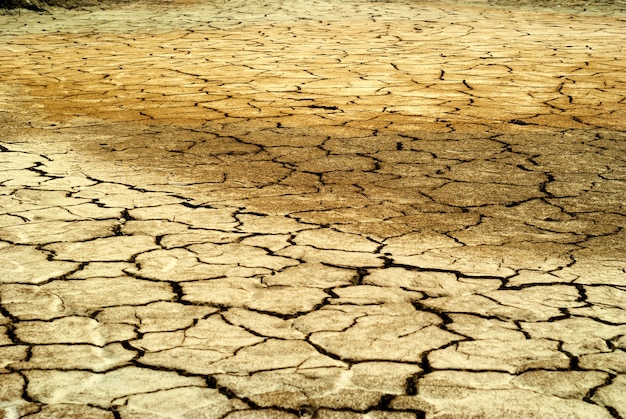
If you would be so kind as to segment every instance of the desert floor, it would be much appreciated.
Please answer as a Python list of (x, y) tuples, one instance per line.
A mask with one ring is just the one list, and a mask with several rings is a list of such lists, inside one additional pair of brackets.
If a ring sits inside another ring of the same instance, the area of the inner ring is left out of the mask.
[(482, 1), (234, 0), (205, 2), (152, 2), (39, 13), (21, 11), (0, 15), (0, 406), (6, 418), (374, 418), (626, 418), (626, 13), (615, 5), (509, 4)]

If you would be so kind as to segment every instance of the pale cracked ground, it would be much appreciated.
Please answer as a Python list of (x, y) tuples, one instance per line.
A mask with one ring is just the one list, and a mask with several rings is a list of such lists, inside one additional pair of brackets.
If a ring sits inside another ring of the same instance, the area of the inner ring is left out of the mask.
[(0, 16), (0, 282), (0, 405), (6, 418), (290, 418), (533, 417), (542, 418), (626, 418), (626, 34), (626, 14), (614, 8), (569, 11), (475, 3), (283, 0), (259, 4), (237, 0), (200, 5), (168, 3), (38, 15), (30, 12)]

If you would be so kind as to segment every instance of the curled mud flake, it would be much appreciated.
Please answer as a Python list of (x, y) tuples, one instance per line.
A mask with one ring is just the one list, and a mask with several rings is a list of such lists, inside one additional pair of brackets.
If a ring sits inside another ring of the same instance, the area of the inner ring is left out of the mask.
[(410, 267), (397, 267), (393, 266), (389, 268), (373, 270), (370, 275), (366, 276), (363, 281), (364, 284), (368, 284), (393, 288), (399, 287), (406, 290), (420, 291), (431, 297), (456, 296), (474, 294), (497, 289), (501, 286), (501, 280), (490, 278), (474, 278), (462, 277), (453, 272), (432, 271), (424, 270), (410, 269)]
[(618, 415), (622, 417), (626, 415), (626, 411), (620, 401), (620, 395), (625, 390), (626, 384), (625, 375), (619, 375), (613, 377), (605, 386), (598, 388), (592, 398), (592, 401), (597, 403), (602, 406), (605, 406), (614, 416)]
[[(10, 383), (6, 387), (11, 390), (11, 386), (15, 384), (14, 380), (20, 381), (18, 377), (11, 377), (8, 374), (16, 370), (12, 367), (14, 364), (18, 364), (27, 360), (29, 355), (29, 346), (20, 344), (20, 345), (10, 345), (0, 346), (0, 355), (2, 362), (0, 365), (0, 377), (10, 377), (6, 380)], [(8, 401), (12, 399), (4, 399)]]
[[(365, 410), (376, 405), (382, 394), (402, 394), (407, 377), (420, 371), (419, 367), (400, 363), (380, 362), (364, 362), (349, 366), (338, 366), (334, 368), (299, 368), (255, 373), (250, 378), (227, 374), (218, 376), (218, 382), (232, 389), (238, 394), (247, 398), (261, 406), (269, 406), (276, 402), (282, 408), (300, 409), (303, 405), (316, 408)], [(264, 388), (270, 388), (268, 392), (259, 390)], [(349, 412), (338, 412), (343, 415)]]
[(438, 316), (425, 312), (414, 312), (403, 316), (366, 316), (356, 319), (355, 325), (343, 332), (323, 332), (313, 333), (310, 338), (312, 342), (344, 359), (361, 360), (385, 360), (403, 362), (420, 362), (422, 353), (433, 348), (437, 348), (459, 338), (456, 335), (443, 330), (438, 326), (443, 322)]
[(594, 353), (582, 356), (579, 360), (579, 366), (582, 368), (592, 370), (606, 371), (610, 373), (616, 373), (620, 374), (626, 372), (626, 352), (623, 350), (615, 350), (610, 352)]
[[(145, 351), (139, 360), (142, 364), (171, 369), (182, 370), (195, 374), (212, 374), (220, 370), (215, 367), (216, 362), (231, 358), (243, 348), (257, 345), (265, 341), (265, 338), (256, 335), (241, 327), (229, 324), (219, 317), (214, 315), (204, 320), (200, 320), (193, 326), (183, 331), (150, 333), (143, 335), (142, 339), (132, 342), (132, 345)], [(216, 336), (223, 336), (217, 339)]]
[[(626, 334), (626, 326), (605, 324), (588, 318), (574, 317), (549, 322), (523, 323), (521, 325), (523, 330), (530, 334), (531, 338), (550, 339), (554, 339), (562, 342), (564, 350), (578, 357), (590, 354), (593, 360), (595, 354), (600, 355), (603, 353), (612, 352), (612, 348), (606, 343), (613, 339)], [(619, 353), (614, 353), (616, 361), (621, 357)]]
[(126, 349), (119, 343), (113, 343), (100, 347), (87, 344), (64, 344), (36, 345), (32, 348), (28, 361), (19, 362), (11, 364), (11, 368), (18, 370), (28, 370), (32, 369), (47, 370), (89, 370), (95, 372), (102, 372), (117, 368), (121, 366), (128, 365), (138, 354), (134, 351)]
[(55, 260), (63, 260), (87, 262), (94, 261), (130, 261), (135, 255), (158, 248), (153, 237), (142, 235), (137, 236), (121, 236), (98, 238), (88, 241), (79, 242), (57, 243), (48, 245), (44, 248), (55, 252)]
[(188, 225), (191, 227), (213, 229), (232, 229), (235, 225), (236, 221), (234, 217), (235, 208), (214, 208), (196, 207), (179, 203), (175, 204), (156, 206), (148, 206), (131, 210), (129, 213), (134, 219), (141, 220), (167, 220)]
[(258, 311), (283, 315), (294, 315), (300, 313), (305, 313), (313, 310), (329, 296), (324, 290), (317, 288), (293, 286), (268, 286), (261, 284), (258, 280), (247, 278), (220, 278), (209, 281), (183, 283), (184, 300), (198, 304), (206, 304), (224, 307), (240, 307)]
[(18, 416), (20, 410), (27, 406), (29, 400), (22, 397), (25, 393), (26, 381), (24, 377), (20, 374), (12, 372), (13, 373), (3, 373), (4, 374), (0, 374), (0, 398), (3, 402), (3, 406), (4, 414)]
[(131, 417), (141, 415), (165, 414), (176, 415), (184, 414), (189, 416), (200, 415), (207, 417), (221, 417), (231, 412), (236, 412), (242, 409), (247, 409), (248, 405), (239, 400), (229, 398), (218, 390), (193, 386), (161, 390), (150, 393), (126, 396), (124, 405), (118, 409), (122, 417), (127, 416)]
[(290, 234), (302, 230), (315, 228), (317, 226), (298, 222), (296, 219), (285, 216), (243, 213), (237, 215), (237, 219), (240, 220), (241, 224), (237, 229), (242, 232), (249, 233), (274, 234)]
[(123, 398), (130, 394), (145, 393), (180, 387), (204, 387), (204, 380), (199, 377), (185, 377), (173, 372), (146, 369), (130, 366), (102, 374), (83, 371), (75, 371), (33, 370), (23, 372), (28, 380), (28, 393), (34, 400), (51, 405), (61, 403), (96, 406), (102, 408), (109, 408), (115, 405), (124, 405)]
[(125, 262), (93, 262), (91, 263), (81, 263), (80, 269), (67, 276), (66, 279), (85, 279), (97, 277), (108, 278), (124, 276), (124, 271), (133, 266), (131, 263)]
[(290, 257), (284, 257), (283, 251), (273, 253), (261, 248), (254, 246), (250, 246), (238, 243), (216, 244), (202, 244), (190, 246), (189, 249), (197, 254), (200, 261), (209, 264), (228, 264), (252, 268), (265, 268), (275, 270), (280, 270), (289, 266), (294, 266), (298, 264), (296, 260)]
[(560, 243), (579, 243), (585, 239), (582, 235), (570, 233), (563, 233), (550, 231), (529, 225), (526, 222), (488, 218), (490, 219), (485, 219), (478, 225), (466, 229), (462, 231), (450, 233), (453, 237), (468, 245), (478, 245), (483, 244), (500, 245), (504, 245), (516, 242), (537, 242)]
[(140, 324), (139, 329), (141, 333), (165, 331), (171, 331), (185, 329), (194, 325), (201, 319), (205, 318), (219, 310), (217, 308), (201, 306), (191, 306), (173, 302), (159, 301), (143, 306), (136, 307), (135, 315), (139, 320)]
[(53, 344), (58, 343), (63, 344), (82, 343), (91, 344), (97, 346), (103, 346), (112, 342), (119, 342), (134, 338), (136, 334), (133, 326), (124, 324), (106, 323), (102, 323), (87, 317), (81, 317), (73, 316), (71, 317), (62, 317), (48, 322), (40, 321), (25, 321), (18, 324), (15, 331), (16, 335), (21, 341), (33, 344)]
[(521, 340), (526, 338), (522, 332), (518, 328), (514, 322), (510, 321), (505, 321), (492, 318), (487, 318), (472, 314), (450, 314), (451, 323), (446, 325), (447, 329), (451, 331), (471, 338), (475, 340), (502, 339), (500, 340)]
[(62, 261), (50, 260), (50, 252), (39, 250), (32, 246), (13, 246), (7, 245), (1, 249), (0, 256), (0, 263), (3, 273), (0, 278), (0, 282), (7, 283), (13, 283), (36, 284), (43, 283), (55, 278), (64, 276), (75, 271), (80, 267), (79, 263), (72, 261)]
[(0, 228), (0, 237), (11, 242), (23, 244), (42, 244), (65, 241), (85, 241), (94, 239), (100, 237), (105, 237), (111, 234), (116, 222), (105, 220), (98, 221), (94, 220), (92, 221), (62, 221), (36, 222), (5, 227)]
[(341, 232), (327, 228), (307, 230), (298, 233), (294, 239), (295, 243), (301, 245), (307, 245), (322, 249), (332, 249), (349, 251), (372, 252), (376, 250), (379, 245), (365, 237)]
[(284, 339), (297, 339), (304, 340), (305, 334), (297, 330), (294, 326), (294, 319), (285, 319), (275, 316), (250, 310), (239, 308), (231, 308), (223, 314), (224, 318), (230, 323), (241, 327), (260, 336), (272, 337)]
[(393, 257), (396, 256), (405, 256), (418, 255), (430, 250), (436, 249), (455, 248), (463, 245), (444, 234), (426, 230), (418, 233), (405, 234), (399, 237), (392, 238), (385, 241), (385, 245), (381, 250), (382, 253), (388, 254)]
[[(602, 407), (573, 398), (565, 398), (560, 395), (546, 394), (543, 389), (529, 388), (526, 383), (507, 373), (490, 371), (435, 371), (423, 376), (418, 383), (420, 390), (419, 394), (414, 396), (398, 396), (389, 404), (392, 409), (419, 409), (429, 412), (454, 416), (464, 414), (484, 415), (493, 412), (504, 414), (524, 415), (530, 411), (548, 415), (564, 413), (590, 418), (594, 417), (611, 418), (609, 412)], [(520, 400), (516, 395), (524, 395)]]
[(236, 261), (232, 260), (227, 263), (206, 263), (200, 260), (198, 252), (180, 248), (164, 250), (155, 250), (138, 255), (135, 260), (136, 266), (126, 270), (129, 274), (144, 278), (165, 281), (175, 278), (180, 282), (219, 278), (227, 276), (242, 277), (249, 277), (269, 273), (269, 269), (262, 267), (250, 267), (242, 266)]
[(496, 183), (488, 185), (474, 181), (468, 182), (460, 182), (456, 181), (447, 183), (440, 187), (425, 194), (438, 203), (445, 204), (457, 207), (479, 207), (487, 205), (493, 205), (502, 204), (509, 205), (544, 196), (537, 186), (533, 185), (511, 185)]
[(47, 405), (44, 406), (37, 412), (22, 417), (32, 419), (42, 419), (48, 417), (59, 417), (72, 418), (89, 417), (95, 419), (114, 419), (115, 417), (112, 411), (101, 408), (91, 406), (59, 403), (61, 404)]
[(377, 304), (408, 302), (423, 299), (423, 294), (419, 292), (401, 289), (387, 288), (368, 285), (359, 285), (337, 288), (332, 291), (339, 296), (331, 301), (332, 304), (352, 304), (356, 305)]
[(231, 374), (235, 375), (259, 373), (265, 371), (278, 370), (289, 371), (289, 369), (296, 369), (301, 370), (305, 373), (309, 370), (319, 369), (324, 373), (339, 368), (345, 368), (347, 364), (335, 358), (319, 352), (314, 346), (304, 341), (296, 340), (269, 339), (261, 343), (242, 348), (234, 356), (222, 359), (214, 363), (210, 368), (216, 373)]
[(460, 342), (456, 344), (429, 354), (429, 360), (432, 367), (436, 369), (494, 370), (508, 372), (512, 374), (538, 368), (550, 368), (557, 367), (563, 369), (569, 367), (569, 358), (558, 350), (558, 342), (539, 339), (504, 341), (490, 339), (488, 340), (468, 341)]
[(291, 245), (293, 236), (290, 234), (285, 234), (281, 235), (260, 235), (244, 238), (241, 242), (242, 244), (260, 248), (268, 251), (272, 253), (279, 251)]
[(16, 316), (25, 319), (48, 319), (65, 315), (88, 315), (100, 309), (107, 307), (128, 304), (143, 305), (154, 301), (174, 299), (175, 295), (168, 284), (141, 280), (126, 276), (109, 277), (96, 277), (83, 280), (56, 280), (37, 287), (25, 285), (13, 285), (2, 290), (1, 295), (6, 301), (6, 308)]
[(526, 372), (514, 378), (512, 382), (517, 387), (528, 389), (541, 394), (551, 394), (558, 397), (573, 399), (583, 399), (590, 390), (605, 383), (609, 375), (607, 373), (595, 371), (554, 371), (537, 370)]
[(320, 263), (349, 268), (368, 267), (379, 267), (383, 266), (384, 262), (377, 254), (365, 252), (348, 251), (329, 249), (319, 249), (306, 245), (305, 246), (295, 245), (277, 252), (278, 255), (282, 255), (309, 263)]
[(310, 417), (310, 409), (301, 408), (295, 412), (286, 411), (285, 409), (265, 408), (257, 407), (253, 409), (249, 408), (245, 410), (237, 410), (226, 415), (225, 418), (232, 419), (251, 419), (259, 415), (261, 415), (268, 419), (296, 419), (306, 417), (307, 413)]
[(264, 276), (262, 280), (263, 284), (270, 286), (280, 286), (309, 287), (325, 289), (334, 287), (350, 285), (354, 282), (356, 274), (353, 269), (342, 268), (333, 266), (329, 266), (319, 262), (311, 262), (289, 267), (279, 272)]

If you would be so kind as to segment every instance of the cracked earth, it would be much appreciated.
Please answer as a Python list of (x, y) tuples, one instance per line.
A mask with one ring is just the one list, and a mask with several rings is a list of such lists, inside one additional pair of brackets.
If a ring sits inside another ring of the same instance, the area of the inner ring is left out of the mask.
[(0, 405), (4, 418), (391, 418), (451, 417), (626, 418), (626, 65), (626, 13), (614, 4), (546, 8), (541, 5), (469, 2), (267, 0), (261, 3), (235, 1), (198, 4), (191, 2), (149, 3), (38, 14), (27, 12), (0, 15)]

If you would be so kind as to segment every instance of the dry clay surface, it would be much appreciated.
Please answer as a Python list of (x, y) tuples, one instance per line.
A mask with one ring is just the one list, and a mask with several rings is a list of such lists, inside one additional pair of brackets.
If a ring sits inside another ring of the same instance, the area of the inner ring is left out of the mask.
[(626, 65), (626, 20), (615, 10), (550, 9), (480, 3), (285, 0), (261, 2), (235, 0), (226, 2), (137, 4), (98, 9), (0, 15), (0, 406), (4, 418), (398, 418), (626, 418)]

